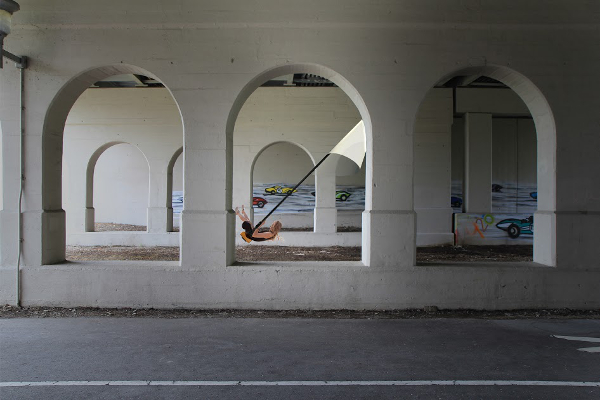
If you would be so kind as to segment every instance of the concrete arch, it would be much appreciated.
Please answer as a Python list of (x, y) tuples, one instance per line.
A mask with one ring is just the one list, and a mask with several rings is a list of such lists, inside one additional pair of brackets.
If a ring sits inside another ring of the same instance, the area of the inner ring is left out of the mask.
[[(114, 75), (127, 74), (131, 73), (144, 75), (160, 81), (156, 75), (140, 67), (126, 64), (115, 64), (105, 66), (93, 67), (85, 70), (70, 79), (61, 87), (52, 100), (45, 114), (42, 131), (42, 200), (42, 210), (45, 215), (42, 219), (42, 264), (60, 262), (64, 260), (65, 215), (62, 209), (62, 169), (63, 137), (66, 120), (71, 109), (82, 93), (94, 83)], [(177, 107), (181, 117), (181, 110), (172, 92), (167, 88)], [(62, 244), (58, 246), (58, 241), (57, 237), (63, 237)], [(51, 236), (49, 226), (53, 226), (53, 233)]]
[(538, 197), (538, 210), (535, 214), (534, 261), (544, 265), (556, 266), (556, 225), (555, 221), (556, 203), (556, 126), (554, 116), (547, 99), (539, 88), (527, 77), (509, 67), (497, 65), (482, 65), (459, 68), (431, 82), (429, 86), (423, 90), (419, 106), (429, 91), (436, 83), (458, 75), (475, 75), (486, 76), (503, 83), (515, 92), (525, 104), (532, 115), (535, 126), (537, 138), (537, 175)]
[[(332, 81), (347, 95), (358, 110), (365, 125), (367, 155), (366, 160), (366, 209), (370, 210), (372, 203), (372, 192), (371, 188), (372, 176), (372, 156), (373, 152), (372, 125), (370, 113), (363, 98), (356, 88), (348, 79), (329, 67), (312, 63), (296, 63), (270, 68), (260, 73), (250, 80), (240, 91), (233, 103), (229, 113), (226, 125), (226, 166), (227, 170), (226, 197), (226, 209), (231, 209), (233, 193), (233, 134), (237, 118), (244, 104), (253, 92), (264, 83), (279, 76), (302, 72), (317, 75)], [(363, 259), (367, 259), (366, 255), (370, 254), (370, 234), (363, 234)], [(233, 237), (233, 232), (234, 224), (228, 224), (227, 237)]]
[(307, 154), (311, 161), (314, 167), (315, 161), (314, 157), (306, 147), (301, 144), (297, 143), (293, 141), (277, 141), (266, 145), (260, 150), (257, 153), (252, 162), (251, 169), (253, 175), (253, 173), (256, 162), (263, 152), (267, 149), (275, 145), (280, 144), (290, 144), (300, 148), (301, 149)]
[(112, 141), (101, 146), (93, 153), (88, 162), (86, 170), (86, 194), (85, 205), (86, 209), (85, 222), (85, 232), (93, 232), (95, 228), (95, 213), (93, 204), (94, 202), (94, 179), (95, 167), (100, 156), (108, 149), (117, 145), (126, 144), (136, 148), (144, 157), (148, 166), (148, 170), (150, 170), (150, 166), (146, 154), (137, 146), (128, 142), (118, 141)]
[(265, 146), (257, 153), (252, 162), (250, 170), (250, 191), (251, 195), (249, 200), (249, 204), (252, 204), (252, 198), (254, 179), (254, 173), (255, 165), (257, 161), (260, 157), (263, 152), (269, 148), (278, 144), (289, 144), (297, 147), (303, 150), (309, 158), (313, 166), (315, 165), (315, 161), (314, 157), (306, 147), (298, 143), (291, 141), (277, 141), (269, 144)]
[[(355, 87), (343, 76), (332, 69), (321, 65), (310, 63), (298, 63), (275, 67), (262, 72), (249, 81), (241, 90), (234, 102), (229, 113), (226, 126), (227, 152), (227, 167), (230, 172), (233, 168), (233, 134), (236, 121), (240, 111), (246, 101), (253, 92), (264, 83), (271, 79), (284, 75), (296, 73), (300, 72), (314, 74), (325, 78), (333, 82), (343, 90), (357, 108), (365, 125), (367, 148), (367, 163), (371, 163), (372, 145), (372, 127), (371, 118), (365, 102)], [(231, 208), (232, 179), (228, 179), (227, 188), (229, 194), (227, 207)], [(370, 205), (370, 188), (367, 194), (368, 202)]]

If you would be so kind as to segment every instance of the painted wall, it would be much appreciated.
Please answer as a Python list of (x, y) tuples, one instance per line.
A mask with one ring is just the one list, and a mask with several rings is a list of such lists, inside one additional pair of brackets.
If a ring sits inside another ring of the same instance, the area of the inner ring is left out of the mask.
[[(537, 200), (531, 197), (531, 193), (537, 193), (537, 143), (535, 126), (532, 119), (522, 118), (499, 117), (492, 119), (492, 160), (490, 160), (492, 167), (492, 183), (502, 187), (492, 192), (492, 212), (533, 213), (537, 207)], [(452, 196), (463, 198), (462, 187), (464, 168), (464, 119), (455, 117), (452, 129)], [(455, 207), (455, 211), (460, 212), (461, 207)]]

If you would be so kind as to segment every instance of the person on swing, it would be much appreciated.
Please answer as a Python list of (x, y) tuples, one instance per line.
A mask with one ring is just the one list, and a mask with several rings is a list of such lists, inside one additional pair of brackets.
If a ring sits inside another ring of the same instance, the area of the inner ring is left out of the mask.
[(264, 222), (259, 225), (256, 229), (254, 229), (251, 222), (244, 209), (244, 205), (242, 205), (242, 209), (240, 213), (238, 206), (236, 207), (235, 212), (237, 216), (241, 219), (242, 223), (242, 227), (247, 238), (253, 241), (264, 241), (273, 240), (277, 238), (282, 226), (281, 222), (277, 220), (273, 222), (268, 231), (264, 232), (259, 232), (260, 227), (264, 224)]

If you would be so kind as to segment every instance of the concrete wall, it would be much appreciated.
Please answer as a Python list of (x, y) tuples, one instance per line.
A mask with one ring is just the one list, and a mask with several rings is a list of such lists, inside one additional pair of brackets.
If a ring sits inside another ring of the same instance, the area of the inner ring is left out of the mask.
[[(221, 2), (218, 8), (206, 2), (174, 1), (166, 8), (163, 1), (147, 0), (142, 9), (124, 1), (109, 0), (102, 2), (23, 0), (11, 33), (4, 42), (8, 50), (31, 57), (25, 83), (25, 188), (22, 215), (18, 208), (19, 73), (7, 61), (0, 77), (3, 166), (3, 208), (0, 214), (0, 301), (17, 303), (16, 268), (18, 238), (13, 233), (23, 217), (22, 304), (53, 305), (266, 308), (397, 308), (436, 305), (446, 308), (599, 307), (600, 257), (595, 231), (600, 219), (600, 166), (595, 160), (600, 144), (597, 89), (600, 84), (597, 25), (598, 4), (589, 1), (502, 4), (459, 1), (397, 2), (332, 1), (291, 11), (290, 4), (266, 0)], [(366, 201), (362, 224), (362, 262), (240, 265), (234, 263), (235, 225), (232, 210), (235, 165), (234, 124), (247, 98), (266, 80), (295, 72), (312, 73), (334, 81), (352, 100), (365, 124), (367, 134)], [(537, 263), (502, 265), (415, 265), (416, 243), (414, 129), (418, 110), (429, 89), (446, 77), (476, 73), (491, 77), (510, 86), (529, 108), (537, 131), (538, 210), (535, 215), (534, 259)], [(183, 127), (185, 208), (181, 218), (180, 263), (94, 263), (64, 264), (65, 218), (61, 196), (63, 127), (70, 108), (90, 84), (113, 74), (138, 73), (162, 80), (175, 99)]]

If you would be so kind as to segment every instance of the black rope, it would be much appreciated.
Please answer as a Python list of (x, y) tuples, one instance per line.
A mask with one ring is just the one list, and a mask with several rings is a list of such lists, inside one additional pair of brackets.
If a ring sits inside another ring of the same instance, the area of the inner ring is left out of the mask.
[(302, 179), (299, 183), (295, 185), (293, 189), (287, 193), (285, 197), (261, 220), (260, 223), (256, 224), (254, 228), (251, 233), (251, 237), (260, 225), (269, 218), (273, 213), (288, 197), (293, 194), (296, 189), (324, 162), (331, 153), (328, 153), (318, 162)]

